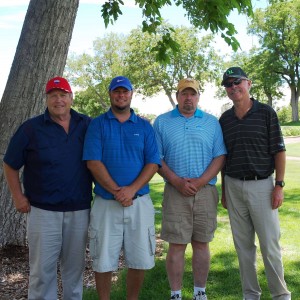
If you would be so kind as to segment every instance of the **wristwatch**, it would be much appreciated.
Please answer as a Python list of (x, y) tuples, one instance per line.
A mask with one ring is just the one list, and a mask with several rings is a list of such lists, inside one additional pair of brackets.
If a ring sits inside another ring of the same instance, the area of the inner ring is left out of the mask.
[(277, 185), (281, 187), (284, 187), (285, 186), (285, 182), (283, 181), (275, 181), (275, 185)]

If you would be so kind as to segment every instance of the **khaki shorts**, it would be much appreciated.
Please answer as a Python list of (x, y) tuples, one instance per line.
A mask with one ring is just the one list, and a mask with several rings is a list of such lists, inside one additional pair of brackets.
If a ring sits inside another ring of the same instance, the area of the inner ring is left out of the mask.
[(96, 195), (91, 212), (90, 230), (89, 234), (90, 240), (90, 253), (93, 260), (93, 270), (100, 273), (105, 272), (116, 271), (118, 267), (120, 252), (123, 247), (125, 263), (128, 268), (144, 270), (154, 268), (155, 248), (156, 244), (154, 221), (154, 208), (149, 193), (134, 200), (134, 204), (128, 207), (124, 207), (118, 202), (114, 200), (106, 200)]
[(192, 240), (200, 242), (208, 242), (212, 241), (217, 225), (217, 216), (218, 194), (216, 187), (211, 185), (207, 185), (201, 188), (195, 196), (190, 197), (186, 197), (181, 194), (170, 184), (166, 183), (164, 191), (164, 197), (162, 206), (163, 212), (161, 238), (170, 243), (183, 244), (189, 244)]

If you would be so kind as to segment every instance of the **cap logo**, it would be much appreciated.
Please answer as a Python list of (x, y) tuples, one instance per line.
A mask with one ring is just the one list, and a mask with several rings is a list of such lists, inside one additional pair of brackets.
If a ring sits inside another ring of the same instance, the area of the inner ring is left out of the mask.
[(55, 80), (54, 81), (55, 84), (59, 84), (60, 82), (61, 81), (57, 79)]
[(123, 79), (118, 79), (117, 82), (121, 82), (125, 80)]
[(227, 70), (226, 74), (229, 75), (233, 74), (234, 73), (233, 70), (229, 69), (230, 70)]

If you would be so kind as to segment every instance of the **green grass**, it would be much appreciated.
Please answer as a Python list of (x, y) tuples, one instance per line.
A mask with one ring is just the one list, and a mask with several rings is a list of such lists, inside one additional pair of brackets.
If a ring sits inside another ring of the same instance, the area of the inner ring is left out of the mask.
[(286, 147), (286, 151), (287, 149), (286, 154), (287, 156), (300, 157), (300, 143), (294, 143), (292, 144), (287, 144)]
[(287, 123), (281, 124), (284, 126), (300, 126), (300, 121), (292, 121)]
[[(300, 274), (300, 236), (299, 231), (300, 209), (300, 178), (299, 174), (300, 166), (300, 160), (287, 160), (286, 173), (285, 179), (286, 183), (285, 191), (285, 200), (283, 206), (279, 209), (280, 213), (281, 233), (281, 242), (286, 281), (289, 289), (292, 293), (292, 299), (300, 299), (300, 286), (299, 282)], [(226, 210), (219, 203), (218, 210), (218, 226), (214, 240), (210, 243), (211, 255), (211, 266), (207, 286), (208, 296), (210, 300), (237, 300), (242, 299), (241, 288), (237, 258), (232, 239), (229, 222)], [(165, 300), (169, 299), (169, 287), (165, 267), (165, 258), (167, 247), (165, 242), (163, 255), (156, 258), (156, 266), (151, 270), (147, 271), (143, 287), (140, 296), (139, 300)], [(156, 211), (156, 230), (159, 235), (161, 225), (161, 204), (164, 185), (159, 175), (155, 175), (151, 182), (151, 195)], [(183, 300), (192, 299), (193, 280), (191, 266), (191, 249), (189, 245), (186, 254), (186, 262), (183, 286)], [(126, 299), (125, 278), (126, 270), (120, 271), (118, 282), (113, 284), (111, 300), (121, 300)], [(259, 248), (258, 242), (258, 254), (257, 261), (258, 275), (262, 290), (261, 300), (267, 300), (271, 299), (268, 289), (262, 260)], [(300, 156), (300, 144), (287, 144), (287, 156)], [(84, 300), (98, 300), (95, 290), (91, 289), (84, 291)], [(220, 191), (220, 184), (216, 185)]]

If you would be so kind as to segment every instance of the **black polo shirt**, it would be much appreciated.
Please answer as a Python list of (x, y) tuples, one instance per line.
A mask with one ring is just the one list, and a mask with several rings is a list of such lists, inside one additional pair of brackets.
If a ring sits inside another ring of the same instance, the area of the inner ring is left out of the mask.
[(234, 107), (223, 113), (220, 119), (220, 123), (223, 131), (224, 140), (228, 151), (225, 168), (225, 174), (235, 178), (241, 178), (247, 176), (255, 176), (266, 177), (270, 175), (274, 172), (274, 155), (281, 151), (285, 151), (285, 146), (276, 112), (269, 105), (263, 104), (252, 98), (253, 106), (242, 119), (237, 118), (234, 111)]

